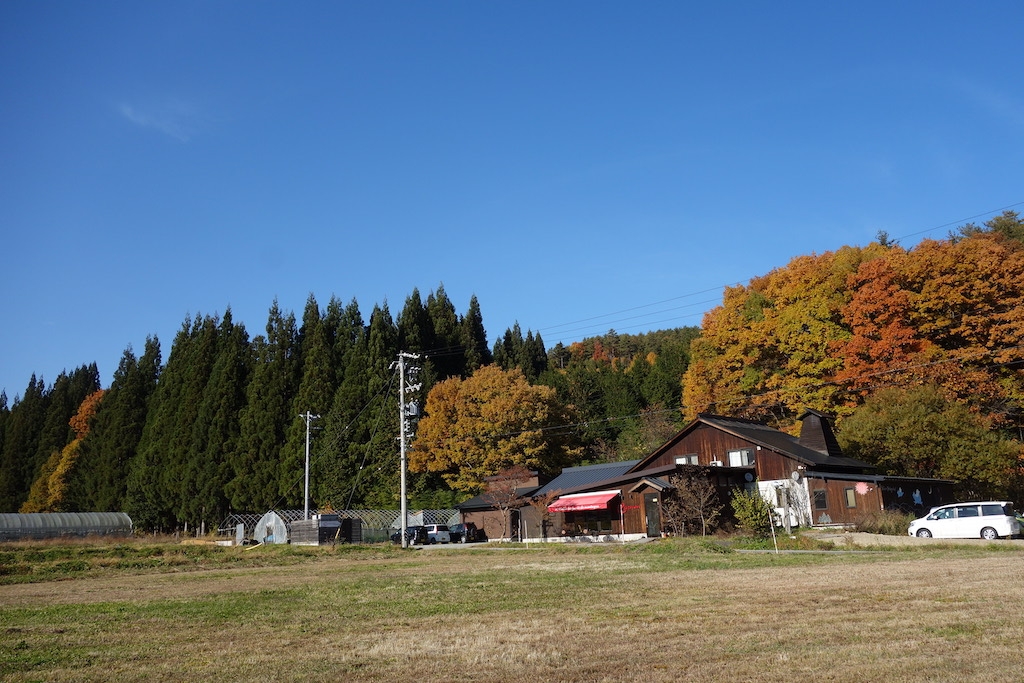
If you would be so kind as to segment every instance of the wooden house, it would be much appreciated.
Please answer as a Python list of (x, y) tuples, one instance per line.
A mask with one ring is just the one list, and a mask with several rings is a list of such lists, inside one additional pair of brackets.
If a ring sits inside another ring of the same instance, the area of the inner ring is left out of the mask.
[[(679, 472), (699, 473), (712, 479), (725, 501), (734, 489), (757, 490), (775, 509), (779, 519), (791, 526), (849, 525), (870, 512), (892, 509), (924, 513), (932, 507), (952, 501), (952, 481), (893, 477), (878, 474), (873, 465), (843, 455), (826, 415), (809, 409), (802, 416), (799, 438), (753, 420), (703, 414), (644, 459), (567, 469), (549, 483), (522, 492), (533, 504), (523, 504), (499, 537), (489, 533), (490, 538), (622, 540), (662, 534), (661, 496), (671, 489), (670, 477)], [(486, 495), (459, 506), (466, 521), (487, 520), (494, 507), (488, 508)]]

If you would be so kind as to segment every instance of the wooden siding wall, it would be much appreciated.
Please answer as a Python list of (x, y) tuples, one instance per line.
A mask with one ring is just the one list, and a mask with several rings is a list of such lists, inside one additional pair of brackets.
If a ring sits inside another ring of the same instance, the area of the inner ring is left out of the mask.
[(648, 469), (664, 465), (674, 465), (676, 457), (697, 453), (699, 457), (698, 464), (708, 466), (713, 460), (717, 460), (728, 463), (728, 451), (755, 447), (750, 442), (705, 425), (700, 425), (668, 449), (655, 460), (648, 464)]
[[(624, 528), (623, 533), (629, 534), (646, 533), (646, 512), (644, 508), (644, 491), (638, 492), (627, 492), (622, 494), (622, 517)], [(659, 506), (660, 504), (660, 493), (659, 495)]]
[(716, 459), (728, 466), (728, 453), (735, 450), (750, 449), (754, 452), (756, 478), (763, 481), (789, 478), (798, 464), (790, 458), (765, 448), (760, 449), (756, 444), (706, 425), (700, 425), (648, 465), (649, 468), (675, 464), (676, 457), (698, 453), (698, 464), (708, 466)]
[[(833, 524), (838, 525), (851, 525), (868, 513), (880, 511), (882, 507), (882, 494), (880, 488), (872, 482), (860, 482), (845, 480), (808, 478), (810, 504), (813, 525)], [(815, 491), (825, 491), (827, 508), (819, 510), (816, 506)], [(855, 507), (847, 507), (847, 489), (853, 489)], [(861, 492), (857, 492), (860, 487)]]
[[(484, 531), (488, 539), (495, 540), (508, 537), (509, 533), (501, 512), (496, 510), (475, 510), (470, 512), (463, 512), (462, 517), (464, 523), (473, 523), (480, 529)], [(509, 516), (511, 522), (511, 513)]]

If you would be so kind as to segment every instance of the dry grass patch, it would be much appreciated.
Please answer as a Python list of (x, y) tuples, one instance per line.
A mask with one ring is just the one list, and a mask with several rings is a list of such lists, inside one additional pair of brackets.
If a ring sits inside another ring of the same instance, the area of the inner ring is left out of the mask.
[(1020, 606), (1024, 604), (1023, 553), (949, 548), (933, 552), (782, 555), (696, 552), (684, 544), (670, 543), (582, 551), (473, 549), (462, 552), (401, 552), (375, 558), (326, 555), (299, 565), (211, 570), (181, 574), (100, 575), (50, 583), (0, 586), (0, 670), (9, 681), (51, 680), (396, 681), (750, 681), (967, 681), (1016, 680), (1024, 666)]

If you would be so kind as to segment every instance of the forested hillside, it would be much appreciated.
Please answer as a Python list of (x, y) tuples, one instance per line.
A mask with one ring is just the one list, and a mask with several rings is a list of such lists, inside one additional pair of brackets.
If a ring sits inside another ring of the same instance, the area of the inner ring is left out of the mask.
[(956, 479), (964, 496), (1021, 496), (1024, 416), (1024, 225), (1011, 211), (980, 226), (967, 225), (944, 240), (926, 240), (908, 250), (882, 236), (871, 245), (797, 257), (784, 267), (725, 290), (722, 305), (707, 313), (701, 328), (683, 328), (636, 335), (609, 334), (547, 349), (540, 335), (515, 325), (489, 345), (477, 298), (459, 315), (441, 286), (424, 300), (415, 289), (396, 318), (381, 304), (365, 319), (357, 303), (332, 298), (324, 309), (310, 296), (300, 318), (272, 304), (263, 332), (253, 336), (230, 312), (186, 319), (166, 352), (157, 338), (148, 339), (140, 356), (127, 348), (108, 388), (101, 387), (95, 363), (61, 375), (50, 387), (34, 376), (12, 405), (0, 394), (0, 511), (124, 510), (142, 528), (213, 527), (229, 513), (301, 507), (306, 411), (316, 415), (311, 436), (311, 493), (315, 507), (398, 507), (398, 382), (394, 363), (400, 351), (419, 355), (417, 404), (426, 408), (421, 441), (412, 440), (410, 494), (412, 507), (448, 507), (480, 490), (485, 477), (517, 464), (554, 472), (566, 465), (643, 457), (699, 411), (756, 417), (786, 430), (806, 407), (837, 414), (839, 437), (848, 454), (877, 464), (886, 473)]
[(963, 495), (1003, 495), (1020, 491), (1024, 397), (1024, 227), (1016, 213), (1008, 212), (981, 226), (967, 225), (945, 240), (925, 240), (910, 250), (891, 243), (884, 235), (872, 245), (794, 258), (787, 266), (725, 291), (723, 304), (705, 315), (701, 337), (691, 345), (692, 359), (685, 376), (683, 401), (688, 417), (704, 411), (763, 419), (782, 428), (790, 427), (805, 407), (837, 414), (840, 439), (848, 455), (877, 463), (890, 473), (961, 480)]

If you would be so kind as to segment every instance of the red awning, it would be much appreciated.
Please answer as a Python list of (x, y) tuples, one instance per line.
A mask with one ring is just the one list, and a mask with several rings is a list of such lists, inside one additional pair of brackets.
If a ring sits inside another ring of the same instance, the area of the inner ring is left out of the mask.
[(617, 490), (611, 491), (589, 492), (562, 496), (548, 507), (549, 512), (569, 512), (606, 509), (610, 501), (621, 493)]

